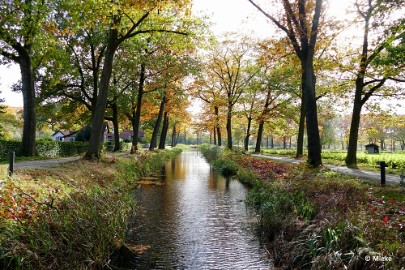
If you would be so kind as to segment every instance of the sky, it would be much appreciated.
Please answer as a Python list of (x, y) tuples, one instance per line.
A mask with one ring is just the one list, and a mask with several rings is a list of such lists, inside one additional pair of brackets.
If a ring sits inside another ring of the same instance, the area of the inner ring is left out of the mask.
[[(208, 16), (213, 24), (212, 29), (214, 33), (218, 36), (225, 32), (238, 32), (253, 35), (264, 38), (272, 35), (274, 26), (266, 20), (265, 16), (257, 10), (246, 0), (193, 0), (193, 12), (197, 15), (204, 15)], [(0, 97), (5, 99), (4, 104), (11, 106), (22, 106), (22, 93), (13, 93), (10, 87), (20, 79), (20, 71), (17, 65), (11, 65), (9, 66), (0, 66)], [(344, 16), (346, 9), (355, 0), (329, 0), (330, 10), (338, 17)]]

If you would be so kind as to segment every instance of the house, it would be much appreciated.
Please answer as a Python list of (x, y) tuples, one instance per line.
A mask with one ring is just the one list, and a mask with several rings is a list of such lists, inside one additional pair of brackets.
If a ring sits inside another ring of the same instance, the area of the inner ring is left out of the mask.
[[(52, 136), (52, 140), (55, 141), (68, 142), (75, 141), (78, 133), (84, 130), (84, 129), (88, 127), (86, 126), (77, 131), (56, 130), (54, 134)], [(103, 130), (102, 141), (105, 142), (114, 141), (114, 130), (110, 128), (107, 122), (106, 121), (103, 125)], [(133, 135), (133, 131), (128, 129), (125, 130), (119, 133), (119, 136), (122, 140), (127, 141), (132, 141)], [(143, 141), (143, 140), (145, 136), (145, 132), (141, 130), (141, 131), (138, 132), (138, 138)]]
[(75, 141), (76, 137), (77, 131), (76, 131), (57, 130), (56, 130), (52, 136), (52, 140), (55, 141), (60, 141), (64, 142)]
[(365, 146), (367, 153), (371, 154), (378, 153), (379, 153), (379, 146), (373, 143), (369, 144), (365, 145)]
[[(122, 140), (127, 141), (132, 141), (133, 135), (133, 130), (128, 130), (128, 129), (121, 132), (120, 132), (119, 136)], [(142, 140), (143, 140), (145, 136), (145, 132), (141, 130), (138, 133), (138, 138)]]

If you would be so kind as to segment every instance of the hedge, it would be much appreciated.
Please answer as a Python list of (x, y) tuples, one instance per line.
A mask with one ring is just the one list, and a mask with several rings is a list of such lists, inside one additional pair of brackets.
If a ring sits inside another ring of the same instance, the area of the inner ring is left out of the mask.
[[(84, 153), (87, 149), (88, 145), (88, 142), (66, 142), (44, 141), (36, 142), (36, 155), (42, 157), (49, 157), (70, 156)], [(16, 157), (22, 156), (21, 152), (22, 148), (22, 143), (19, 141), (10, 141), (0, 140), (0, 160), (8, 160), (10, 151), (15, 151)]]

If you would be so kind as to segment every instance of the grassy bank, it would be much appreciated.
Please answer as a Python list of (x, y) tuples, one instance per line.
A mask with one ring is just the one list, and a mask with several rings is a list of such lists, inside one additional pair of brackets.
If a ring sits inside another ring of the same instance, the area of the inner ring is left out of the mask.
[(125, 243), (125, 237), (128, 223), (132, 216), (135, 205), (131, 192), (137, 178), (148, 175), (160, 169), (164, 162), (181, 151), (175, 149), (154, 152), (148, 152), (138, 155), (124, 155), (114, 158), (105, 158), (98, 162), (91, 162), (83, 160), (65, 164), (52, 168), (18, 170), (13, 177), (0, 180), (0, 269), (102, 269), (108, 265), (110, 254)]
[(268, 160), (253, 158), (249, 156), (225, 152), (218, 148), (207, 147), (202, 152), (207, 152), (216, 169), (234, 173), (239, 179), (252, 187), (246, 202), (255, 208), (260, 217), (259, 225), (262, 238), (267, 242), (276, 266), (293, 269), (400, 269), (405, 266), (405, 196), (399, 185), (389, 185), (383, 188), (374, 183), (360, 180), (353, 177), (333, 172), (324, 168), (318, 169), (308, 169), (304, 163), (299, 165), (276, 163)]

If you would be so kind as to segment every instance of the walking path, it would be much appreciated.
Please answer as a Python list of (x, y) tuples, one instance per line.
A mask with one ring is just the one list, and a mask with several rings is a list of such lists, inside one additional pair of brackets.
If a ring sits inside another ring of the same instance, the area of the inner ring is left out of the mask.
[[(326, 167), (333, 171), (339, 172), (343, 174), (346, 174), (362, 178), (368, 179), (376, 181), (381, 181), (381, 177), (380, 173), (368, 171), (357, 169), (348, 168), (343, 166), (338, 166), (327, 164), (322, 164)], [(269, 156), (256, 154), (252, 154), (252, 156), (269, 159), (285, 162), (290, 163), (297, 164), (301, 162), (306, 162), (303, 160), (298, 160), (296, 159), (277, 156)], [(386, 183), (395, 183), (399, 184), (401, 179), (399, 175), (387, 174), (386, 175)]]
[(49, 167), (60, 164), (78, 160), (82, 157), (80, 156), (77, 156), (73, 157), (59, 158), (53, 159), (39, 160), (27, 161), (15, 162), (14, 165), (14, 169), (27, 168)]
[[(51, 167), (60, 164), (66, 163), (69, 162), (76, 161), (82, 158), (84, 156), (80, 156), (68, 157), (64, 158), (46, 159), (42, 160), (22, 161), (20, 162), (18, 161), (14, 163), (14, 169), (27, 168), (32, 168)], [(127, 154), (123, 152), (111, 153), (110, 152), (105, 154), (106, 157), (112, 157)]]

